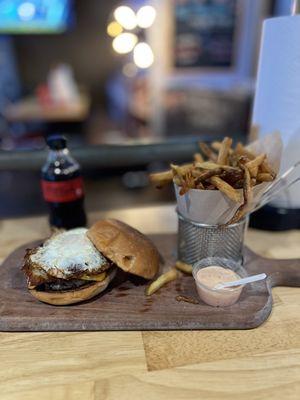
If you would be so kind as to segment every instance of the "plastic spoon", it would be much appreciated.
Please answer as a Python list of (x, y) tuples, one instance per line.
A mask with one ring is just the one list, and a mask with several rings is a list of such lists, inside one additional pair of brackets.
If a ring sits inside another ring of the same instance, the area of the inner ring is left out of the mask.
[(243, 285), (254, 282), (266, 279), (267, 275), (264, 273), (256, 275), (255, 275), (240, 279), (235, 281), (229, 282), (219, 283), (213, 288), (217, 290), (230, 287)]

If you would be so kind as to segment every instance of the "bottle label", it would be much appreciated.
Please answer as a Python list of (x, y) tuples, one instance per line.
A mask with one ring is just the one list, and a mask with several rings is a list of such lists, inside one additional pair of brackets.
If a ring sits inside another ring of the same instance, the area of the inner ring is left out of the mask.
[(74, 201), (80, 199), (84, 196), (83, 183), (83, 179), (80, 177), (69, 180), (58, 182), (52, 182), (44, 180), (41, 180), (42, 191), (44, 199), (48, 202), (61, 203)]

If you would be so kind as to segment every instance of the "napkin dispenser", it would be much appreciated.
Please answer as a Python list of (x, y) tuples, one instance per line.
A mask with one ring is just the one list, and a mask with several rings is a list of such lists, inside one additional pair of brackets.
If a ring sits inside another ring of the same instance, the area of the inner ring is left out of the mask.
[[(272, 18), (264, 21), (258, 69), (257, 81), (252, 120), (252, 125), (258, 128), (260, 137), (276, 131), (281, 133), (284, 144), (284, 151), (282, 159), (281, 173), (285, 171), (300, 159), (300, 31), (300, 1), (294, 1), (292, 7), (292, 15)], [(278, 229), (275, 222), (280, 223), (280, 217), (284, 221), (283, 228), (300, 228), (300, 184), (298, 183), (284, 191), (271, 202), (272, 212), (268, 210), (269, 215), (273, 220), (274, 227), (267, 226), (271, 229)], [(261, 215), (259, 219), (263, 220), (265, 216)]]

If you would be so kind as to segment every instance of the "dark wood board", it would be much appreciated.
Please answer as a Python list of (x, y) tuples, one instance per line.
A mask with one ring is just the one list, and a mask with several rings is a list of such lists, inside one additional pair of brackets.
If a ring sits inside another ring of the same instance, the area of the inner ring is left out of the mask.
[[(245, 287), (238, 303), (232, 306), (223, 308), (213, 308), (201, 302), (195, 305), (176, 301), (176, 296), (180, 294), (198, 298), (192, 276), (183, 276), (178, 280), (169, 284), (151, 297), (145, 297), (145, 282), (130, 278), (121, 272), (107, 290), (94, 299), (78, 305), (57, 307), (41, 303), (31, 296), (27, 290), (24, 276), (20, 268), (26, 248), (34, 247), (38, 243), (32, 243), (18, 249), (8, 257), (1, 267), (0, 296), (0, 331), (94, 331), (117, 330), (190, 330), (213, 329), (247, 329), (254, 328), (262, 324), (268, 317), (272, 309), (271, 288), (275, 286), (300, 286), (300, 260), (278, 260), (264, 259), (245, 248), (245, 268), (249, 274), (264, 272), (268, 274), (267, 281), (259, 282)], [(156, 244), (165, 260), (163, 269), (167, 269), (174, 264), (176, 257), (176, 235), (152, 235), (152, 239)]]

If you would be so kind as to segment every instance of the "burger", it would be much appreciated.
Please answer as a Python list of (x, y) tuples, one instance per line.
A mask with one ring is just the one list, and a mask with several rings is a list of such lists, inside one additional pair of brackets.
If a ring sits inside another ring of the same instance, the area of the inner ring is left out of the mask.
[(159, 253), (151, 241), (141, 233), (123, 222), (111, 219), (98, 221), (89, 229), (79, 228), (55, 234), (38, 247), (27, 250), (22, 268), (27, 280), (27, 284), (29, 291), (34, 297), (43, 302), (54, 305), (67, 305), (81, 302), (92, 298), (105, 290), (114, 278), (119, 268), (128, 273), (147, 279), (151, 279), (157, 274), (159, 266)]

